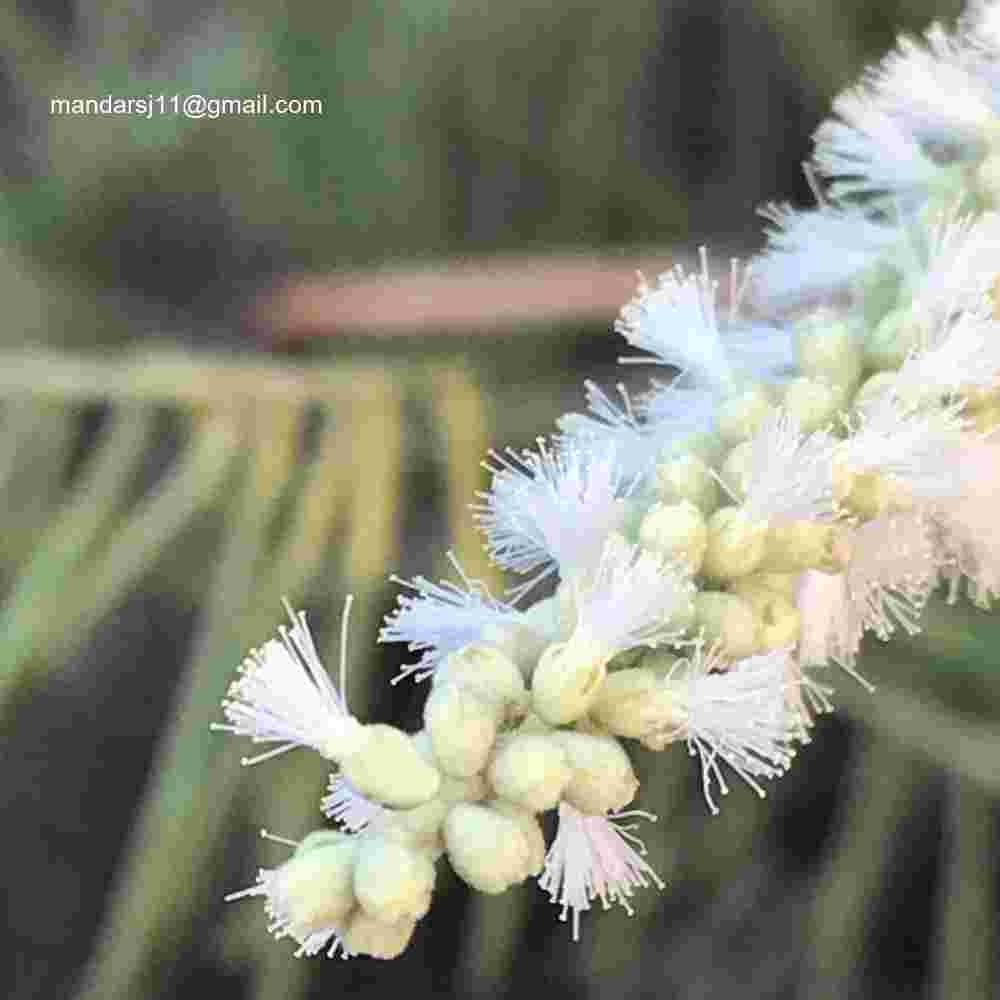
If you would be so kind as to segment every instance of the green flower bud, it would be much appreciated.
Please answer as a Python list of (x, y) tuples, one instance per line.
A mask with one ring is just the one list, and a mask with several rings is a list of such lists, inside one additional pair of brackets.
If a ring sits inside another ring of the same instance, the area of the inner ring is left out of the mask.
[(758, 650), (758, 625), (751, 606), (736, 594), (714, 591), (703, 591), (696, 596), (697, 624), (703, 631), (705, 640), (711, 645), (720, 644), (722, 648), (722, 655), (732, 659), (737, 659), (751, 655)]
[(701, 570), (707, 576), (721, 581), (749, 574), (756, 569), (764, 555), (766, 546), (767, 523), (753, 518), (738, 507), (730, 506), (719, 509), (708, 521), (708, 542)]
[(584, 813), (601, 815), (610, 810), (620, 810), (633, 800), (639, 784), (627, 754), (615, 737), (561, 730), (552, 734), (567, 753), (573, 777), (563, 793), (563, 799)]
[(847, 393), (843, 386), (834, 386), (820, 377), (810, 377), (802, 376), (790, 380), (784, 388), (783, 407), (798, 420), (802, 432), (806, 433), (827, 428), (835, 419), (847, 401)]
[(547, 734), (536, 732), (518, 732), (501, 740), (489, 769), (489, 779), (499, 798), (521, 805), (536, 813), (555, 807), (572, 776), (566, 753), (559, 743)]
[(512, 885), (522, 881), (531, 874), (535, 856), (535, 846), (527, 838), (520, 822), (487, 805), (458, 803), (449, 812), (444, 825), (444, 837), (449, 860), (456, 873), (472, 887), (488, 894), (500, 894)]
[(755, 433), (762, 421), (773, 408), (774, 404), (769, 394), (762, 385), (756, 385), (727, 399), (721, 403), (717, 413), (717, 421), (720, 435), (724, 443), (731, 446), (749, 438)]
[(498, 711), (496, 705), (485, 702), (475, 694), (454, 683), (438, 684), (433, 687), (424, 707), (424, 721), (436, 762), (443, 773), (458, 777), (466, 777), (476, 774), (485, 767), (497, 735)]
[(877, 371), (898, 369), (910, 351), (919, 346), (922, 336), (922, 332), (910, 309), (906, 307), (893, 310), (880, 320), (877, 325), (866, 334), (864, 342), (864, 356), (865, 366), (870, 370)]
[(643, 547), (669, 559), (683, 563), (692, 575), (700, 569), (707, 545), (708, 533), (706, 522), (699, 508), (687, 500), (672, 504), (656, 503), (642, 521), (639, 532), (639, 541)]
[(798, 321), (793, 328), (799, 369), (804, 376), (819, 377), (834, 383), (853, 385), (860, 379), (862, 364), (862, 343), (849, 322), (836, 312), (823, 308)]
[(354, 891), (360, 905), (369, 915), (385, 923), (394, 923), (404, 918), (419, 919), (429, 910), (435, 879), (434, 864), (422, 853), (404, 844), (377, 834), (362, 834), (354, 872)]
[(363, 742), (357, 751), (341, 761), (342, 774), (364, 795), (375, 801), (397, 808), (408, 808), (422, 804), (437, 795), (440, 784), (440, 773), (424, 757), (409, 735), (388, 725), (372, 724), (363, 727)]
[(380, 959), (392, 959), (398, 957), (409, 943), (416, 925), (416, 919), (406, 918), (390, 923), (377, 919), (362, 909), (358, 909), (351, 916), (341, 936), (344, 947), (352, 954), (365, 955)]
[(657, 497), (664, 504), (688, 501), (696, 506), (706, 515), (710, 515), (719, 505), (719, 489), (708, 464), (699, 455), (689, 454), (658, 463), (655, 470), (655, 485)]

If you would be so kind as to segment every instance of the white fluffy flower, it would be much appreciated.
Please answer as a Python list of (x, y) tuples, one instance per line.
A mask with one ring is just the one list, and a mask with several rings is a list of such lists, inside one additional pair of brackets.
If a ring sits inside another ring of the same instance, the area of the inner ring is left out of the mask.
[(760, 214), (774, 226), (768, 232), (768, 246), (764, 254), (754, 261), (755, 296), (765, 304), (783, 308), (846, 290), (855, 279), (890, 252), (897, 256), (900, 249), (906, 247), (905, 237), (899, 226), (875, 218), (858, 206), (822, 204), (811, 210), (800, 210), (788, 205), (771, 204), (760, 210)]
[[(279, 639), (268, 641), (261, 650), (252, 650), (241, 666), (239, 679), (232, 684), (222, 709), (229, 724), (215, 724), (212, 728), (250, 737), (256, 742), (280, 744), (275, 748), (252, 758), (244, 758), (243, 764), (253, 764), (299, 746), (311, 747), (330, 759), (336, 759), (360, 745), (362, 727), (350, 714), (344, 699), (323, 667), (303, 612), (295, 613), (288, 607), (293, 626), (279, 629)], [(346, 668), (346, 634), (351, 597), (345, 602), (341, 642), (341, 686)]]
[(637, 817), (655, 821), (656, 816), (640, 811), (614, 812), (604, 816), (584, 814), (565, 802), (559, 804), (559, 823), (556, 837), (546, 854), (544, 870), (538, 880), (540, 887), (549, 893), (550, 899), (562, 907), (560, 919), (566, 921), (571, 910), (573, 940), (578, 940), (580, 914), (590, 909), (591, 902), (599, 898), (606, 911), (612, 903), (619, 903), (630, 916), (633, 912), (629, 902), (635, 888), (646, 888), (652, 883), (662, 890), (664, 883), (644, 858), (645, 848), (634, 831), (636, 824), (625, 824), (625, 820)]
[(891, 393), (874, 398), (850, 428), (851, 434), (835, 448), (836, 461), (852, 471), (869, 470), (894, 479), (915, 499), (935, 499), (955, 494), (961, 489), (961, 480), (955, 458), (967, 424), (960, 416), (964, 401), (937, 408), (914, 408), (906, 405)]
[(713, 783), (724, 796), (729, 790), (721, 764), (728, 764), (761, 798), (766, 794), (758, 779), (772, 779), (786, 772), (796, 752), (789, 743), (799, 735), (800, 725), (796, 713), (787, 711), (788, 692), (795, 682), (795, 673), (788, 668), (789, 650), (777, 650), (725, 664), (717, 648), (706, 650), (700, 646), (689, 657), (679, 661), (663, 682), (663, 698), (650, 700), (650, 722), (659, 714), (663, 716), (659, 735), (643, 742), (656, 749), (676, 740), (686, 740), (690, 755), (700, 757), (705, 801), (713, 814), (720, 812), (713, 796)]
[(600, 561), (594, 573), (585, 579), (578, 578), (572, 581), (577, 619), (576, 627), (569, 641), (573, 648), (592, 647), (600, 650), (607, 656), (639, 645), (654, 646), (680, 641), (683, 632), (672, 623), (690, 604), (694, 588), (684, 568), (612, 534), (605, 542)]
[(378, 638), (379, 643), (406, 642), (410, 651), (422, 653), (417, 663), (403, 666), (392, 683), (412, 674), (419, 681), (432, 674), (441, 660), (469, 643), (481, 640), (485, 630), (495, 626), (501, 629), (525, 625), (524, 614), (508, 603), (492, 597), (483, 583), (468, 578), (453, 554), (449, 553), (449, 559), (461, 579), (461, 586), (448, 581), (435, 584), (421, 575), (409, 582), (393, 576), (393, 581), (415, 592), (397, 596), (397, 608), (386, 617)]
[(832, 463), (835, 441), (829, 434), (819, 431), (803, 436), (797, 418), (780, 408), (767, 415), (750, 441), (750, 453), (744, 485), (743, 509), (757, 520), (808, 519), (831, 513), (832, 508)]
[(623, 500), (635, 483), (624, 474), (616, 448), (610, 444), (589, 448), (576, 438), (563, 437), (553, 447), (540, 438), (537, 452), (529, 451), (492, 456), (496, 464), (485, 466), (494, 474), (490, 492), (479, 494), (483, 502), (474, 508), (478, 522), (487, 536), (489, 552), (498, 565), (522, 574), (534, 573), (530, 580), (516, 592), (524, 594), (539, 581), (556, 572), (563, 576), (592, 570), (599, 561), (605, 537), (620, 524), (624, 511)]
[(718, 313), (718, 282), (710, 277), (706, 250), (701, 248), (701, 272), (688, 275), (679, 267), (660, 275), (656, 287), (649, 286), (641, 275), (637, 296), (622, 309), (614, 328), (634, 347), (650, 352), (654, 357), (622, 358), (623, 362), (650, 362), (679, 368), (686, 383), (709, 388), (718, 394), (725, 394), (738, 387), (741, 379), (747, 376), (758, 378), (789, 367), (792, 360), (791, 340), (786, 330), (764, 324), (756, 324), (742, 330), (735, 326), (737, 311), (746, 289), (746, 275), (742, 276), (735, 260), (732, 268), (728, 324), (722, 325)]

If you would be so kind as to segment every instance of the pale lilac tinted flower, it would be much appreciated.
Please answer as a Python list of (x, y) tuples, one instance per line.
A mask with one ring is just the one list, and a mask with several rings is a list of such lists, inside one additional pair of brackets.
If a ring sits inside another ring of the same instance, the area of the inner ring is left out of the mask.
[[(254, 764), (299, 746), (311, 747), (330, 759), (335, 759), (358, 742), (362, 726), (350, 715), (344, 699), (323, 667), (303, 612), (295, 613), (288, 607), (293, 626), (279, 629), (280, 639), (268, 641), (261, 650), (252, 650), (240, 669), (241, 676), (231, 686), (222, 708), (229, 724), (215, 724), (213, 728), (251, 737), (255, 742), (280, 744), (275, 748), (252, 758), (245, 758), (243, 764)], [(346, 669), (346, 634), (350, 601), (348, 597), (343, 616), (341, 650), (341, 683)]]
[(634, 831), (636, 824), (625, 824), (625, 820), (637, 817), (655, 821), (655, 816), (638, 810), (608, 814), (603, 816), (584, 814), (565, 802), (559, 804), (559, 823), (556, 837), (546, 854), (544, 871), (538, 880), (540, 887), (549, 893), (551, 900), (562, 906), (560, 919), (566, 921), (571, 910), (573, 940), (579, 940), (580, 912), (589, 911), (591, 902), (599, 898), (606, 911), (612, 903), (619, 903), (630, 916), (633, 912), (629, 902), (635, 888), (646, 888), (652, 883), (662, 890), (664, 883), (644, 858), (645, 848)]
[(553, 446), (539, 438), (537, 451), (491, 455), (495, 464), (486, 466), (494, 474), (490, 492), (479, 494), (483, 502), (474, 508), (478, 522), (486, 535), (490, 553), (496, 564), (521, 574), (533, 573), (531, 579), (517, 591), (520, 595), (556, 571), (563, 576), (593, 569), (599, 560), (606, 535), (620, 524), (624, 511), (623, 501), (635, 484), (625, 475), (616, 448), (611, 444), (587, 447), (575, 438), (564, 437)]
[(510, 604), (493, 597), (483, 583), (468, 578), (453, 554), (449, 553), (449, 559), (461, 579), (461, 586), (446, 580), (436, 584), (421, 575), (408, 582), (394, 576), (393, 581), (415, 592), (397, 596), (397, 609), (387, 615), (378, 637), (379, 643), (406, 642), (410, 651), (422, 653), (417, 663), (403, 666), (392, 683), (412, 674), (419, 681), (430, 675), (444, 658), (471, 642), (479, 641), (489, 627), (525, 626), (524, 614)]
[(718, 394), (725, 394), (738, 387), (740, 379), (749, 376), (759, 378), (788, 367), (792, 360), (792, 346), (788, 331), (761, 323), (742, 331), (735, 324), (738, 309), (746, 289), (746, 275), (741, 275), (737, 262), (733, 261), (728, 322), (724, 327), (718, 315), (718, 283), (710, 276), (706, 251), (702, 247), (700, 272), (688, 275), (679, 267), (660, 276), (654, 288), (641, 278), (637, 296), (623, 308), (614, 328), (634, 347), (650, 352), (652, 357), (622, 358), (623, 362), (649, 362), (678, 368), (686, 384), (708, 388)]
[(365, 796), (342, 774), (336, 772), (329, 777), (328, 794), (321, 799), (321, 811), (330, 819), (338, 823), (351, 834), (358, 833), (380, 819), (385, 814), (385, 808), (378, 803), (372, 801)]

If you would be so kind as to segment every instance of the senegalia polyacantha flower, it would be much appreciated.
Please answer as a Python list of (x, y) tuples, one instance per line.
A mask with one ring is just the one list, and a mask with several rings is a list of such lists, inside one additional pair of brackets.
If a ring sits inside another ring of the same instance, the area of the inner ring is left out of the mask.
[(560, 919), (566, 922), (568, 914), (572, 912), (572, 934), (574, 942), (579, 939), (580, 914), (590, 909), (592, 901), (599, 899), (607, 911), (613, 902), (620, 904), (630, 916), (634, 913), (629, 902), (635, 889), (653, 884), (663, 890), (665, 884), (645, 859), (645, 847), (635, 832), (636, 824), (623, 822), (635, 817), (655, 821), (657, 816), (640, 810), (614, 812), (603, 815), (588, 815), (561, 801), (559, 805), (557, 834), (546, 855), (544, 870), (538, 881), (540, 887), (549, 893), (551, 900), (562, 907)]

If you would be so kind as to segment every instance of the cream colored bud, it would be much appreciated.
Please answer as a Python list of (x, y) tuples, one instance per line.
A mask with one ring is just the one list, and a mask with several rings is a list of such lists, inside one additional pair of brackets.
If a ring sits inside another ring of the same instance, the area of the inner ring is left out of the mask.
[(342, 772), (355, 788), (368, 798), (396, 808), (410, 808), (428, 801), (437, 794), (440, 784), (440, 773), (424, 757), (409, 735), (391, 726), (380, 724), (364, 725), (364, 741), (357, 752), (341, 760)]
[(867, 332), (864, 341), (864, 365), (870, 370), (877, 371), (898, 369), (909, 353), (920, 345), (922, 334), (920, 327), (908, 306), (893, 310), (880, 320), (875, 327)]
[(437, 683), (433, 688), (424, 705), (424, 724), (430, 738), (435, 760), (442, 773), (458, 777), (466, 777), (476, 774), (485, 767), (497, 735), (498, 712), (496, 706), (485, 702), (473, 693), (454, 683)]
[(486, 805), (459, 803), (450, 810), (444, 824), (444, 837), (449, 860), (457, 874), (472, 887), (488, 894), (500, 894), (512, 885), (522, 881), (531, 874), (535, 848), (527, 840), (519, 822)]
[(704, 460), (697, 455), (691, 453), (659, 463), (655, 469), (655, 486), (657, 497), (662, 503), (675, 503), (681, 501), (688, 501), (700, 509), (703, 514), (710, 515), (719, 505), (719, 489), (710, 469)]
[(802, 376), (790, 380), (784, 388), (783, 407), (797, 419), (801, 431), (807, 433), (826, 428), (833, 423), (847, 401), (847, 394), (843, 387), (836, 387), (821, 376), (808, 377)]
[(543, 870), (546, 854), (546, 845), (543, 831), (535, 814), (532, 810), (504, 800), (492, 800), (490, 807), (517, 824), (527, 849), (525, 864), (527, 877), (537, 875)]
[(704, 574), (715, 579), (726, 580), (749, 574), (755, 570), (763, 558), (766, 548), (767, 523), (753, 518), (739, 507), (730, 506), (719, 509), (708, 521), (708, 542), (702, 568)]
[(734, 445), (753, 436), (763, 420), (774, 408), (774, 404), (769, 394), (762, 385), (756, 385), (726, 399), (720, 404), (717, 414), (717, 422), (721, 438), (728, 445)]
[(800, 629), (800, 614), (794, 602), (788, 597), (774, 591), (758, 583), (756, 586), (744, 585), (740, 587), (738, 596), (749, 604), (753, 611), (757, 624), (757, 643), (760, 650), (764, 651), (786, 647), (794, 644), (798, 641)]
[(438, 795), (423, 805), (404, 810), (385, 810), (379, 824), (379, 832), (425, 853), (432, 860), (436, 860), (444, 851), (444, 843), (441, 831), (445, 819), (453, 804), (462, 801), (474, 802), (485, 799), (489, 791), (483, 776), (479, 774), (466, 778), (443, 777)]
[(649, 701), (658, 686), (658, 678), (654, 670), (644, 667), (635, 667), (616, 671), (609, 674), (590, 712), (591, 718), (612, 734), (623, 737), (638, 738), (644, 734), (646, 727), (643, 721)]
[(728, 586), (730, 592), (740, 595), (745, 587), (751, 589), (767, 589), (790, 599), (795, 599), (798, 573), (794, 572), (783, 573), (773, 572), (758, 572), (731, 582)]
[(861, 374), (862, 362), (862, 343), (849, 322), (840, 315), (830, 309), (820, 309), (796, 323), (794, 327), (794, 335), (798, 366), (803, 375), (821, 377), (835, 383), (855, 384)]
[(606, 674), (606, 665), (611, 655), (603, 646), (574, 636), (568, 642), (551, 644), (540, 659), (534, 673), (531, 693), (533, 711), (551, 725), (564, 725), (575, 721), (586, 714), (595, 697)]
[(735, 594), (712, 591), (703, 591), (696, 596), (695, 601), (698, 613), (697, 623), (703, 631), (705, 640), (711, 645), (721, 644), (723, 656), (736, 659), (751, 655), (758, 650), (758, 625), (751, 605)]
[(354, 873), (354, 891), (359, 903), (372, 917), (387, 923), (394, 923), (404, 918), (418, 919), (429, 910), (435, 879), (434, 864), (423, 854), (404, 844), (375, 833), (360, 835), (360, 842)]
[(646, 515), (640, 526), (639, 541), (643, 547), (673, 561), (681, 562), (692, 575), (698, 572), (702, 562), (707, 544), (708, 532), (705, 520), (699, 508), (687, 500), (674, 504), (656, 503)]
[(433, 673), (433, 683), (451, 683), (476, 696), (484, 702), (496, 705), (504, 719), (521, 718), (527, 709), (528, 698), (522, 673), (516, 664), (495, 645), (485, 642), (474, 642), (449, 655)]
[(352, 881), (358, 850), (357, 838), (334, 831), (318, 831), (306, 838), (291, 858), (277, 869), (270, 889), (273, 910), (287, 914), (290, 927), (299, 939), (336, 924), (357, 904)]
[(892, 501), (893, 491), (890, 481), (875, 470), (852, 470), (840, 464), (835, 464), (833, 470), (833, 495), (835, 508), (844, 512), (864, 518), (873, 518), (889, 509)]
[(817, 569), (829, 573), (838, 572), (844, 567), (837, 548), (837, 540), (843, 528), (834, 522), (805, 519), (773, 523), (768, 532), (766, 553), (759, 566), (759, 572), (792, 573), (807, 569)]
[(1000, 426), (1000, 405), (992, 405), (981, 409), (975, 412), (971, 415), (972, 425), (977, 432), (986, 433), (993, 431), (996, 427)]
[(690, 454), (698, 457), (707, 465), (711, 465), (718, 461), (726, 446), (720, 434), (710, 431), (699, 431), (683, 437), (673, 443), (661, 452), (660, 459), (664, 461), (686, 454)]
[(567, 753), (573, 777), (563, 793), (563, 799), (581, 811), (590, 814), (603, 814), (610, 810), (620, 810), (633, 800), (639, 784), (628, 755), (617, 739), (611, 736), (561, 730), (553, 734)]
[(398, 957), (405, 949), (412, 937), (417, 921), (411, 918), (406, 918), (390, 923), (377, 919), (361, 908), (353, 913), (341, 935), (344, 947), (352, 954), (365, 955), (380, 959), (392, 959)]
[(499, 798), (524, 806), (536, 813), (552, 808), (557, 804), (572, 776), (566, 753), (558, 741), (547, 734), (535, 732), (518, 732), (504, 739), (499, 745), (489, 768), (489, 779)]
[(734, 497), (741, 500), (745, 497), (753, 458), (753, 446), (751, 441), (744, 441), (734, 446), (725, 457), (720, 470), (720, 475), (728, 491), (732, 493)]

